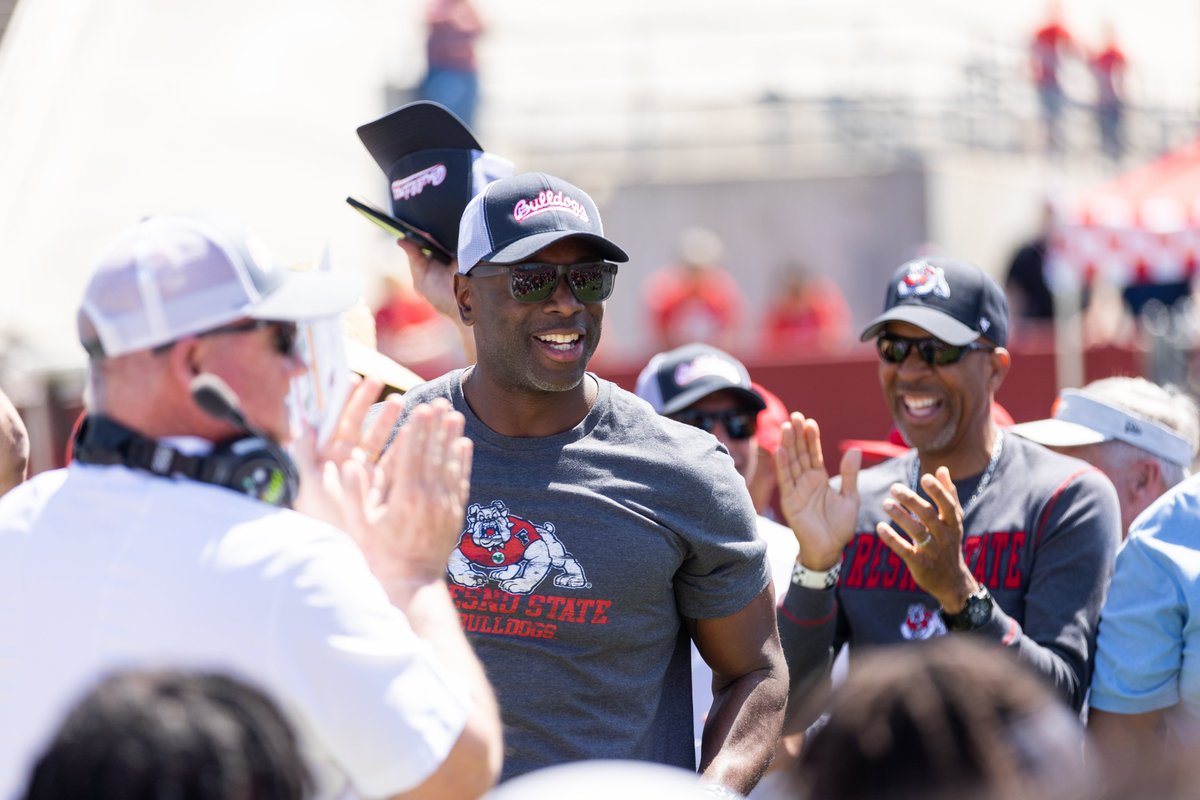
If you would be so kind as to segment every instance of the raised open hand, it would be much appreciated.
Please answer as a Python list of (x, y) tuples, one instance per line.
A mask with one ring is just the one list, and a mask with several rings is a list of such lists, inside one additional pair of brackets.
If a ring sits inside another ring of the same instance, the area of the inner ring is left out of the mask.
[(841, 561), (843, 549), (853, 536), (859, 505), (857, 478), (861, 462), (861, 452), (855, 449), (847, 452), (841, 461), (841, 488), (837, 490), (830, 486), (822, 451), (819, 428), (815, 420), (807, 419), (800, 412), (793, 412), (789, 421), (783, 424), (781, 444), (775, 455), (783, 515), (800, 544), (799, 562), (811, 570), (828, 570)]
[(299, 472), (300, 486), (295, 508), (302, 513), (327, 522), (355, 535), (353, 526), (360, 524), (366, 488), (372, 482), (377, 461), (391, 430), (404, 407), (398, 396), (391, 396), (368, 430), (362, 430), (368, 409), (383, 387), (379, 379), (369, 378), (355, 383), (343, 406), (333, 430), (324, 445), (318, 451), (315, 429), (306, 430), (296, 441), (291, 454)]
[(452, 409), (448, 401), (440, 398), (414, 408), (381, 459), (366, 503), (368, 539), (359, 542), (380, 579), (414, 577), (424, 579), (444, 576), (449, 556), (461, 533), (469, 490), (473, 450), (472, 442), (462, 435), (465, 424), (463, 415)]

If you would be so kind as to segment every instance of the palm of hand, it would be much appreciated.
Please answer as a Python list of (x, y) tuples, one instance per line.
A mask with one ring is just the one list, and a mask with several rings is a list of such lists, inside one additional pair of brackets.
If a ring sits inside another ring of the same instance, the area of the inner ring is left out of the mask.
[(799, 544), (801, 564), (814, 569), (828, 569), (840, 561), (843, 549), (853, 535), (859, 504), (857, 477), (861, 461), (861, 451), (851, 449), (843, 457), (840, 470), (841, 484), (836, 488), (830, 485), (826, 471), (817, 423), (794, 411), (789, 421), (782, 426), (780, 446), (776, 454), (777, 475), (781, 496), (781, 509)]
[(839, 491), (830, 485), (828, 476), (823, 469), (811, 468), (803, 471), (796, 481), (781, 482), (781, 510), (800, 543), (801, 552), (820, 560), (827, 556), (840, 558), (841, 551), (852, 537), (859, 507), (858, 495)]

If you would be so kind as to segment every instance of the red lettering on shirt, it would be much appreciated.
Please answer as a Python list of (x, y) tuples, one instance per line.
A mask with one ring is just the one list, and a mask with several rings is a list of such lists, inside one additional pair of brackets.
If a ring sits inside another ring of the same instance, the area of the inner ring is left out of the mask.
[(900, 558), (889, 548), (887, 548), (886, 563), (887, 570), (882, 577), (882, 584), (884, 588), (890, 589), (894, 588), (903, 571), (907, 570), (906, 566)]
[(1009, 542), (1010, 536), (1009, 532), (995, 532), (990, 535), (987, 546), (988, 556), (990, 563), (987, 585), (992, 588), (999, 588), (999, 573), (1000, 565)]
[(556, 637), (557, 627), (551, 624), (507, 617), (460, 613), (460, 619), (463, 629), (467, 632), (473, 634), (515, 636), (526, 638), (538, 638), (551, 639)]
[(880, 566), (882, 561), (886, 561), (886, 554), (892, 552), (880, 539), (874, 547), (874, 551), (870, 566), (867, 571), (865, 587), (869, 589), (873, 589), (878, 587), (882, 578)]
[(612, 600), (596, 600), (596, 609), (591, 621), (592, 624), (608, 624), (609, 620), (607, 616), (607, 611), (612, 605)]
[(842, 585), (846, 588), (858, 589), (863, 588), (865, 571), (877, 540), (874, 534), (865, 533), (856, 535), (854, 541), (854, 553), (852, 557), (850, 570), (842, 578)]
[(503, 614), (515, 614), (519, 608), (521, 600), (520, 596), (511, 594), (489, 587), (464, 587), (450, 583), (449, 588), (456, 607), (459, 611), (484, 611)]
[(1011, 544), (1008, 555), (1008, 566), (1005, 573), (1004, 588), (1009, 589), (1019, 589), (1024, 581), (1021, 566), (1022, 555), (1027, 539), (1026, 531), (1014, 531), (1011, 535)]

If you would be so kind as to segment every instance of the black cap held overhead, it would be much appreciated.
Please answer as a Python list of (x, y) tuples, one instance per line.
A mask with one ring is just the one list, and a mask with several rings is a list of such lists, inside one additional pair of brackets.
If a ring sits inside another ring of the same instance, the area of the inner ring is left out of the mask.
[(360, 126), (357, 130), (360, 139), (388, 179), (391, 215), (404, 226), (415, 228), (452, 256), (457, 248), (459, 218), (468, 201), (491, 181), (513, 174), (513, 164), (485, 151), (471, 132), (451, 111), (436, 103), (420, 101), (405, 105), (378, 119)]
[(1001, 287), (978, 266), (950, 258), (932, 257), (909, 261), (898, 268), (889, 282), (883, 312), (868, 324), (860, 338), (865, 341), (877, 336), (889, 322), (904, 322), (920, 328), (948, 344), (965, 345), (982, 336), (999, 346), (1006, 345), (1009, 324), (1007, 299)]

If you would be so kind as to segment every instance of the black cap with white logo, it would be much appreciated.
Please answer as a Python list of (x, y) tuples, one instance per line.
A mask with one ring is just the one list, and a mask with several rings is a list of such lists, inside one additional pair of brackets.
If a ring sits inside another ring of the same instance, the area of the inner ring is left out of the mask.
[(989, 275), (973, 264), (949, 258), (932, 257), (913, 260), (904, 264), (894, 273), (888, 286), (883, 313), (871, 321), (861, 335), (863, 341), (873, 338), (880, 333), (888, 322), (903, 322), (921, 328), (940, 340), (953, 345), (966, 345), (982, 336), (999, 346), (1006, 345), (1008, 330), (1008, 304), (1003, 290)]

